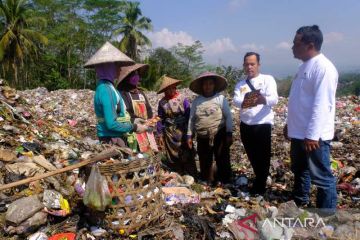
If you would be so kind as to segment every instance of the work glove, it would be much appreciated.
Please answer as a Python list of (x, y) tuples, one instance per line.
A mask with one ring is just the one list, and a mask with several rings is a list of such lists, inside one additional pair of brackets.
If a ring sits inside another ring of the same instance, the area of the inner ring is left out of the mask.
[(141, 118), (135, 118), (134, 120), (134, 124), (140, 124), (144, 125), (146, 122), (147, 121)]
[(136, 133), (141, 133), (145, 132), (149, 130), (149, 127), (145, 125), (141, 124), (136, 124)]

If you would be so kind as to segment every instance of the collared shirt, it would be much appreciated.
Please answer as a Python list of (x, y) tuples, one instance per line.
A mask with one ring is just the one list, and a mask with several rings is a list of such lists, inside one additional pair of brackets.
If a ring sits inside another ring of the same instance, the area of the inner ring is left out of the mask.
[(276, 105), (278, 101), (278, 97), (276, 81), (271, 75), (259, 74), (257, 77), (250, 79), (250, 83), (254, 86), (255, 89), (260, 90), (260, 93), (265, 97), (266, 101), (266, 105), (259, 105), (249, 108), (243, 109), (241, 106), (244, 100), (245, 93), (251, 92), (250, 88), (246, 82), (246, 79), (241, 80), (235, 87), (234, 96), (234, 105), (240, 109), (240, 120), (246, 124), (250, 125), (265, 124), (274, 124), (274, 114), (272, 110), (272, 106)]
[(330, 140), (334, 137), (335, 103), (335, 97), (338, 80), (338, 73), (335, 67), (322, 53), (305, 62), (301, 65), (292, 83), (289, 97), (288, 108), (288, 117), (287, 121), (288, 127), (288, 134), (289, 138), (319, 140), (320, 138), (323, 140)]

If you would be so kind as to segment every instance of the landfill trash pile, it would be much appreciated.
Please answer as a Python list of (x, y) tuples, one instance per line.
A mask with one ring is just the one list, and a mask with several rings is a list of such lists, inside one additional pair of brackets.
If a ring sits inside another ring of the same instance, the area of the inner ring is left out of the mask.
[(20, 93), (21, 97), (26, 101), (26, 103), (32, 106), (30, 110), (35, 113), (37, 117), (46, 120), (51, 120), (74, 130), (80, 137), (88, 136), (95, 139), (96, 136), (94, 130), (96, 122), (96, 118), (93, 106), (93, 102), (94, 92), (91, 90), (61, 90), (49, 92), (46, 88), (38, 88), (33, 90), (27, 90)]
[[(279, 104), (275, 108), (275, 125), (273, 130), (272, 159), (267, 193), (263, 196), (250, 196), (247, 190), (252, 181), (253, 173), (240, 140), (238, 109), (231, 107), (235, 124), (234, 143), (230, 150), (234, 174), (233, 184), (222, 186), (209, 186), (201, 184), (192, 177), (162, 170), (161, 177), (161, 186), (166, 214), (160, 218), (159, 224), (134, 232), (127, 236), (121, 231), (114, 235), (103, 225), (91, 221), (90, 211), (82, 202), (86, 192), (86, 184), (91, 171), (89, 167), (76, 169), (4, 190), (0, 192), (0, 239), (28, 239), (32, 240), (73, 239), (120, 239), (156, 239), (313, 239), (359, 239), (360, 227), (360, 105), (360, 98), (353, 96), (337, 98), (336, 136), (332, 144), (332, 168), (338, 179), (338, 211), (335, 216), (321, 217), (315, 209), (299, 209), (291, 199), (293, 176), (290, 170), (289, 143), (282, 135), (282, 130), (285, 123), (287, 98), (280, 98)], [(104, 150), (104, 146), (100, 145), (96, 137), (96, 120), (93, 108), (93, 90), (61, 90), (50, 92), (43, 88), (23, 91), (17, 91), (0, 84), (0, 186), (79, 164)], [(162, 96), (150, 91), (147, 96), (156, 115), (158, 101)], [(101, 207), (110, 204), (109, 192), (105, 192)], [(192, 99), (196, 96), (188, 89), (181, 89), (182, 93)], [(315, 195), (316, 189), (312, 189), (312, 201), (315, 205)]]

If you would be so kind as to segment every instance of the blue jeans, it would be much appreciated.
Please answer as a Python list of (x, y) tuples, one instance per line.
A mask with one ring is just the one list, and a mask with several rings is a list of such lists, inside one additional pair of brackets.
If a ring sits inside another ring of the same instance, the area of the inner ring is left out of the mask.
[(320, 148), (314, 150), (309, 153), (306, 152), (304, 146), (304, 141), (297, 139), (291, 139), (291, 148), (290, 152), (291, 158), (291, 169), (294, 174), (295, 179), (294, 182), (293, 196), (296, 203), (301, 205), (309, 203), (310, 184), (311, 182), (317, 186), (317, 194), (316, 207), (318, 208), (327, 209), (331, 211), (335, 211), (337, 202), (336, 180), (331, 171), (330, 164), (330, 141), (319, 141)]

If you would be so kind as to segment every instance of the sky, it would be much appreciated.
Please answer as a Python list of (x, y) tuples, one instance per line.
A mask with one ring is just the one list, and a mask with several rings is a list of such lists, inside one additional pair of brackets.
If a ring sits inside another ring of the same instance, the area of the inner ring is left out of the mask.
[(144, 16), (148, 17), (152, 20), (153, 31), (146, 34), (152, 42), (152, 48), (161, 47), (169, 48), (179, 43), (190, 45), (199, 39), (204, 47), (204, 61), (209, 64), (216, 65), (230, 65), (242, 68), (243, 57), (246, 52), (253, 51), (258, 52), (261, 57), (261, 73), (270, 74), (278, 78), (294, 75), (301, 63), (299, 59), (294, 59), (291, 49), (296, 30), (302, 26), (315, 24), (319, 26), (324, 36), (324, 42), (321, 50), (335, 65), (339, 72), (360, 72), (360, 0), (140, 0), (140, 7)]

